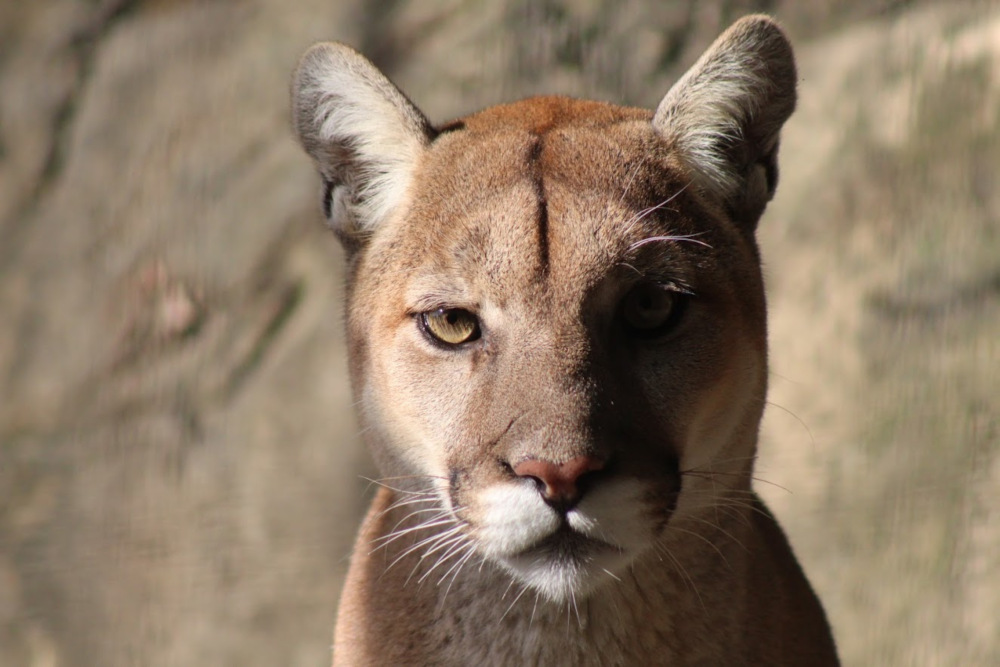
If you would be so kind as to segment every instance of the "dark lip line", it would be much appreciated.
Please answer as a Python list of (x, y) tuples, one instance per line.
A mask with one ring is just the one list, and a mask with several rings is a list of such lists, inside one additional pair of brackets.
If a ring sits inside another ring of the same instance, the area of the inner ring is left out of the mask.
[(573, 529), (564, 520), (563, 524), (555, 531), (526, 548), (511, 556), (515, 558), (528, 557), (534, 555), (547, 554), (564, 549), (566, 545), (558, 542), (568, 539), (573, 540), (568, 549), (574, 551), (583, 548), (590, 550), (596, 549), (613, 551), (619, 553), (623, 553), (624, 549), (607, 541), (585, 535)]

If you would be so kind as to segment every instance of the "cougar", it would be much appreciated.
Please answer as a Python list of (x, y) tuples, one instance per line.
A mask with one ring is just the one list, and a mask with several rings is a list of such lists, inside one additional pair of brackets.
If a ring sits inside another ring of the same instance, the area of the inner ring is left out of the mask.
[(495, 106), (437, 127), (365, 57), (342, 44), (320, 43), (303, 55), (293, 80), (293, 124), (323, 180), (323, 212), (347, 253), (346, 321), (350, 374), (364, 439), (379, 469), (378, 489), (358, 536), (339, 607), (334, 644), (334, 665), (836, 665), (838, 656), (824, 612), (781, 530), (751, 485), (768, 375), (765, 300), (755, 228), (776, 187), (779, 132), (796, 104), (796, 71), (789, 41), (771, 18), (750, 15), (729, 28), (651, 111), (551, 95)]

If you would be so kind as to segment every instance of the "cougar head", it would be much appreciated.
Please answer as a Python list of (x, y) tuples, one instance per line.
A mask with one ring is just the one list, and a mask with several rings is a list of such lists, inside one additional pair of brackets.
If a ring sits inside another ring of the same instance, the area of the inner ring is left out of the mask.
[(319, 44), (304, 56), (295, 75), (293, 101), (296, 130), (324, 180), (324, 213), (348, 252), (350, 267), (347, 312), (352, 381), (366, 439), (385, 478), (429, 504), (426, 548), (480, 556), (553, 599), (585, 595), (658, 546), (681, 516), (694, 516), (730, 490), (748, 489), (766, 388), (765, 302), (754, 230), (775, 187), (779, 129), (794, 109), (796, 74), (790, 46), (778, 27), (766, 17), (752, 16), (732, 26), (665, 96), (655, 112), (548, 96), (494, 107), (436, 128), (374, 65), (345, 45)]

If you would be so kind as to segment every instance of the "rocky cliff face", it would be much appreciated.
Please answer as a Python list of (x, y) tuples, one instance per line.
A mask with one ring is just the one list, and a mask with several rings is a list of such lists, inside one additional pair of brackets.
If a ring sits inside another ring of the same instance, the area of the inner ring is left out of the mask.
[(371, 471), (353, 427), (341, 336), (341, 255), (319, 220), (317, 181), (287, 129), (287, 79), (298, 55), (316, 39), (346, 40), (369, 54), (436, 120), (535, 92), (563, 92), (651, 106), (718, 31), (743, 12), (765, 9), (785, 20), (799, 48), (802, 102), (784, 137), (782, 185), (761, 229), (772, 307), (772, 391), (759, 472), (760, 488), (785, 524), (827, 606), (848, 664), (988, 664), (1000, 654), (1000, 524), (993, 499), (1000, 484), (1000, 188), (1000, 13), (995, 2), (924, 4), (737, 2), (506, 2), (315, 1), (45, 0), (0, 5), (0, 665), (317, 665), (326, 663), (338, 590)]

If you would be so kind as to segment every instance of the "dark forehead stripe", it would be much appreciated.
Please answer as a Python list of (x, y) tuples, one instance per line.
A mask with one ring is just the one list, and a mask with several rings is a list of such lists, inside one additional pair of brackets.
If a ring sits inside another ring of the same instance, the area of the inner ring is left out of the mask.
[[(555, 183), (584, 176), (583, 181), (589, 183), (608, 170), (580, 163), (580, 155), (587, 150), (585, 144), (575, 145), (571, 137), (580, 132), (588, 136), (611, 135), (610, 144), (620, 133), (616, 126), (637, 121), (649, 121), (652, 115), (650, 111), (620, 107), (600, 102), (582, 101), (564, 97), (538, 97), (490, 108), (439, 126), (435, 140), (447, 147), (442, 155), (451, 155), (449, 165), (462, 164), (470, 181), (487, 188), (504, 187), (517, 180), (530, 186), (537, 202), (533, 217), (525, 221), (534, 225), (536, 231), (524, 230), (524, 241), (537, 247), (526, 252), (537, 253), (538, 264), (534, 279), (546, 282), (551, 270), (552, 254), (559, 251), (555, 242), (558, 231), (551, 217)], [(463, 202), (471, 201), (466, 193), (456, 200)], [(506, 152), (516, 146), (515, 152)]]
[(549, 272), (550, 260), (549, 228), (548, 209), (540, 159), (544, 140), (542, 136), (536, 135), (530, 149), (528, 163), (538, 203), (537, 218), (539, 257), (542, 275), (547, 276)]

